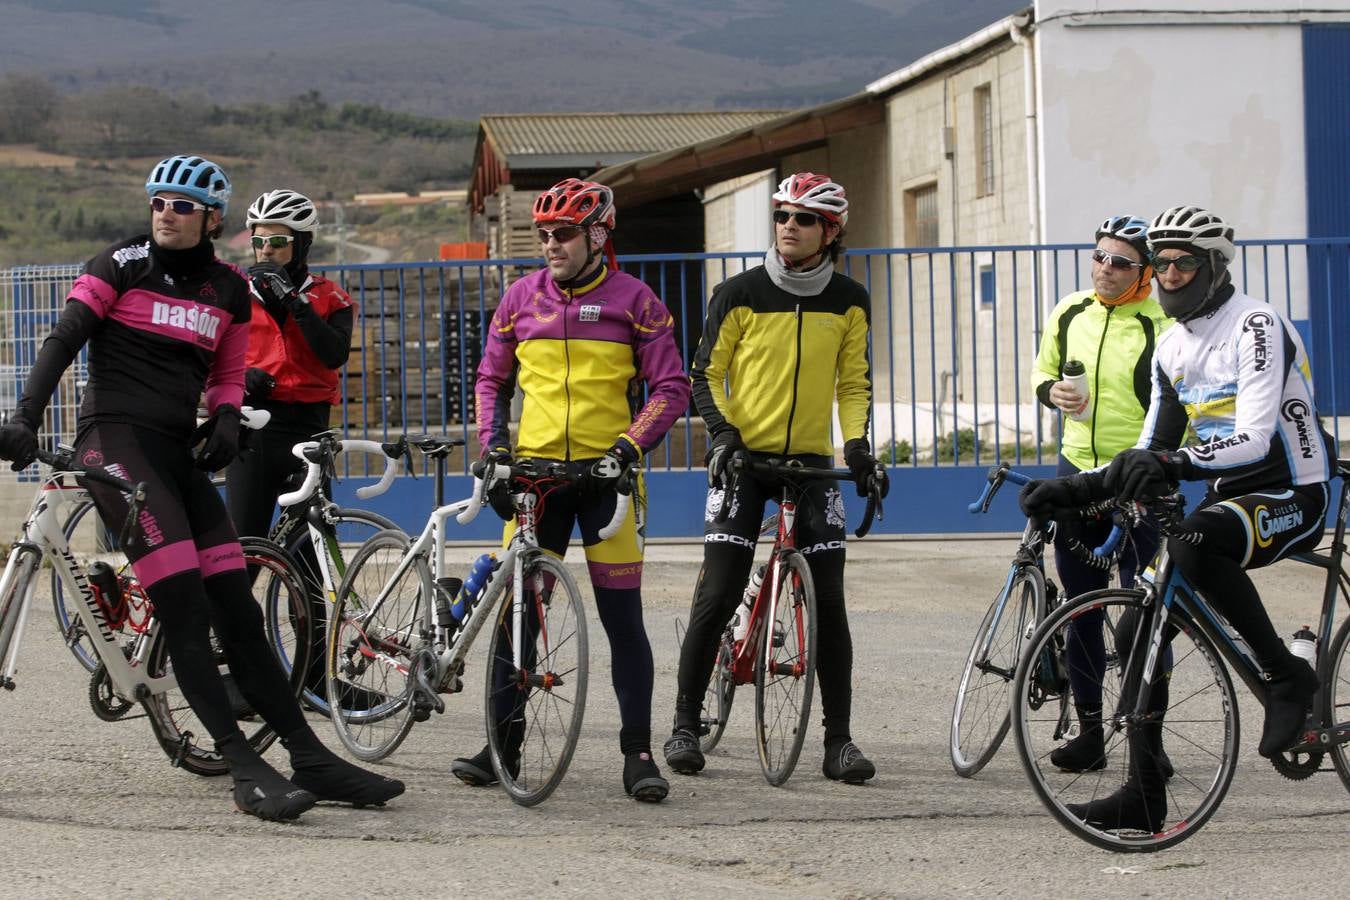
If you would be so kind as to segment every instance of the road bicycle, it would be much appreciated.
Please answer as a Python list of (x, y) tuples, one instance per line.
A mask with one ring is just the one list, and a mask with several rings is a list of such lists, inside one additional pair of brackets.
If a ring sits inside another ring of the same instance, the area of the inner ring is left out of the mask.
[[(305, 464), (303, 480), (298, 487), (277, 497), (280, 513), (267, 538), (287, 550), (305, 583), (310, 605), (313, 641), (306, 654), (308, 662), (301, 699), (309, 708), (328, 716), (324, 656), (329, 611), (347, 569), (345, 548), (355, 548), (380, 531), (397, 528), (397, 524), (379, 513), (339, 506), (328, 497), (328, 488), (335, 476), (335, 461), (341, 453), (359, 452), (384, 457), (385, 468), (377, 484), (356, 488), (357, 497), (363, 499), (383, 493), (400, 472), (400, 461), (408, 456), (406, 437), (390, 443), (340, 438), (331, 430), (294, 446), (291, 453)], [(278, 595), (269, 595), (266, 611), (268, 634), (287, 674), (297, 665), (288, 650), (287, 622), (284, 607)]]
[[(37, 458), (51, 470), (40, 482), (20, 539), (12, 545), (0, 579), (0, 688), (13, 691), (17, 688), (18, 652), (36, 589), (38, 570), (45, 560), (63, 585), (66, 609), (81, 622), (83, 645), (97, 661), (90, 678), (89, 698), (95, 714), (107, 721), (141, 718), (128, 713), (139, 702), (161, 748), (174, 764), (202, 776), (226, 774), (227, 765), (177, 687), (167, 645), (147, 595), (127, 565), (118, 570), (99, 560), (87, 567), (78, 562), (68, 542), (66, 510), (91, 503), (83, 481), (114, 486), (130, 499), (130, 508), (116, 546), (125, 546), (135, 533), (145, 498), (145, 486), (120, 479), (100, 468), (75, 465), (73, 448), (62, 446), (54, 453), (40, 449)], [(304, 590), (285, 551), (264, 540), (241, 541), (246, 562), (262, 571), (258, 589), (285, 599), (293, 632), (293, 652), (299, 657), (310, 642)], [(260, 752), (274, 741), (275, 733), (244, 710), (240, 724), (252, 746)]]
[[(950, 725), (949, 756), (956, 774), (972, 778), (994, 757), (1010, 727), (1009, 689), (1026, 643), (1034, 630), (1063, 598), (1057, 584), (1045, 573), (1044, 552), (1053, 532), (1051, 523), (1028, 520), (1001, 588), (978, 627), (958, 683)], [(982, 494), (967, 507), (971, 513), (986, 513), (1003, 484), (1026, 485), (1033, 477), (1015, 470), (1005, 462), (988, 470)], [(1115, 523), (1105, 545), (1107, 553), (1094, 556), (1091, 548), (1070, 543), (1071, 549), (1103, 571), (1116, 566), (1129, 530)], [(1071, 735), (1071, 698), (1067, 692), (1056, 696), (1041, 695), (1036, 698), (1041, 704), (1052, 700), (1059, 715), (1058, 741)], [(1085, 512), (1093, 516), (1103, 510), (1092, 508)]]
[[(754, 460), (737, 456), (730, 462), (725, 498), (735, 496), (737, 480), (748, 475), (779, 485), (778, 510), (763, 521), (759, 534), (774, 536), (767, 562), (751, 570), (743, 601), (722, 635), (700, 718), (700, 747), (706, 754), (720, 742), (730, 716), (737, 685), (755, 685), (755, 735), (761, 769), (769, 785), (782, 786), (792, 774), (804, 743), (815, 684), (817, 626), (815, 589), (808, 563), (796, 544), (797, 505), (805, 482), (813, 480), (852, 481), (851, 471), (808, 467), (780, 459)], [(879, 484), (874, 478), (857, 536), (864, 537), (882, 512)], [(731, 505), (724, 500), (716, 519), (724, 521)], [(700, 569), (694, 595), (697, 599), (705, 573)]]
[[(445, 711), (441, 695), (461, 692), (465, 659), (481, 629), (492, 623), (485, 693), (488, 742), (492, 764), (502, 786), (517, 804), (534, 805), (549, 797), (564, 775), (577, 744), (586, 698), (589, 659), (586, 623), (579, 590), (561, 561), (538, 546), (535, 528), (551, 492), (573, 481), (564, 464), (518, 461), (514, 464), (476, 463), (475, 492), (469, 498), (445, 505), (443, 487), (445, 457), (462, 440), (430, 437), (408, 442), (437, 462), (435, 506), (419, 538), (388, 530), (375, 535), (357, 551), (339, 588), (327, 646), (328, 695), (333, 722), (343, 745), (363, 761), (383, 759), (398, 747), (414, 723)], [(444, 548), (448, 518), (468, 524), (497, 484), (508, 485), (517, 520), (509, 542), (484, 583), (469, 595), (459, 578), (447, 575)], [(620, 494), (613, 519), (600, 533), (602, 540), (615, 534), (628, 512), (628, 495)]]
[[(1265, 675), (1245, 642), (1172, 563), (1167, 541), (1155, 558), (1153, 576), (1137, 588), (1094, 591), (1068, 602), (1048, 617), (1032, 635), (1012, 687), (1012, 726), (1019, 755), (1037, 796), (1059, 823), (1090, 844), (1117, 851), (1155, 851), (1170, 847), (1196, 833), (1215, 813), (1233, 781), (1239, 742), (1239, 711), (1231, 673), (1235, 672), (1262, 704), (1266, 703)], [(1320, 682), (1304, 732), (1296, 744), (1270, 761), (1281, 775), (1298, 781), (1324, 770), (1327, 756), (1346, 788), (1350, 790), (1350, 619), (1333, 631), (1337, 602), (1350, 607), (1350, 576), (1344, 567), (1346, 519), (1350, 504), (1350, 460), (1337, 461), (1341, 486), (1337, 518), (1329, 545), (1288, 558), (1325, 570), (1315, 668)], [(1068, 663), (1059, 652), (1069, 621), (1089, 610), (1101, 610), (1108, 656), (1103, 688), (1107, 768), (1075, 775), (1058, 771), (1048, 762), (1055, 724), (1035, 700), (1040, 692), (1067, 691)], [(1165, 763), (1172, 773), (1165, 786), (1165, 811), (1149, 830), (1100, 829), (1071, 814), (1067, 805), (1087, 803), (1116, 791), (1133, 768), (1163, 769)], [(1150, 504), (1170, 540), (1194, 541), (1197, 536), (1181, 527), (1184, 498), (1177, 494)], [(1142, 748), (1138, 759), (1132, 759), (1132, 745)], [(1137, 729), (1146, 729), (1133, 742), (1128, 737)], [(1171, 669), (1163, 660), (1170, 648)]]

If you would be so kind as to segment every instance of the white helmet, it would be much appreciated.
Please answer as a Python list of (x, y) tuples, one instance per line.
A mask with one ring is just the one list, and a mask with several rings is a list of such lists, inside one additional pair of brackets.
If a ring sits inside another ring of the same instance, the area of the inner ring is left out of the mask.
[(801, 172), (789, 176), (782, 180), (772, 198), (776, 206), (783, 204), (795, 205), (819, 213), (826, 219), (842, 228), (846, 226), (848, 215), (848, 201), (843, 187), (831, 180), (828, 175)]
[(318, 218), (315, 206), (308, 198), (297, 192), (286, 189), (278, 189), (262, 194), (252, 203), (247, 212), (246, 219), (246, 226), (251, 228), (258, 224), (272, 224), (288, 226), (293, 232), (312, 232), (317, 224)]
[(1194, 206), (1180, 206), (1166, 210), (1155, 217), (1148, 229), (1148, 245), (1151, 250), (1178, 245), (1189, 245), (1200, 249), (1214, 251), (1221, 255), (1226, 264), (1235, 258), (1234, 230), (1216, 214)]

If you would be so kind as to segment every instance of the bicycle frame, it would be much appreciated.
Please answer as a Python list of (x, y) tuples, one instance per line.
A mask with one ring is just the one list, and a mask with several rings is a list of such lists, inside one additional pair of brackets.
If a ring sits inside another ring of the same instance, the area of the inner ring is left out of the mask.
[[(783, 575), (782, 559), (785, 552), (796, 549), (795, 531), (796, 503), (785, 488), (776, 513), (766, 518), (761, 526), (760, 533), (765, 534), (773, 528), (775, 535), (765, 576), (751, 609), (749, 625), (744, 638), (735, 645), (731, 668), (737, 684), (751, 684), (754, 680), (754, 648), (760, 647), (767, 623), (776, 619), (776, 604)], [(798, 632), (799, 642), (796, 667), (800, 667), (806, 656), (806, 648), (801, 645), (801, 614), (798, 610)], [(765, 665), (771, 665), (774, 648), (771, 641), (764, 641)]]
[(171, 676), (148, 679), (145, 655), (157, 624), (151, 616), (144, 631), (136, 636), (130, 658), (121, 651), (118, 638), (94, 598), (93, 591), (85, 573), (77, 563), (64, 535), (62, 508), (69, 504), (72, 508), (89, 499), (88, 491), (73, 482), (75, 473), (56, 471), (41, 484), (26, 519), (22, 538), (14, 544), (0, 579), (0, 596), (7, 596), (12, 589), (22, 589), (20, 614), (8, 618), (13, 625), (0, 635), (0, 660), (5, 661), (0, 673), (0, 687), (14, 689), (18, 647), (21, 642), (34, 592), (34, 578), (43, 557), (51, 562), (75, 608), (114, 690), (121, 699), (139, 701), (174, 690), (177, 680)]

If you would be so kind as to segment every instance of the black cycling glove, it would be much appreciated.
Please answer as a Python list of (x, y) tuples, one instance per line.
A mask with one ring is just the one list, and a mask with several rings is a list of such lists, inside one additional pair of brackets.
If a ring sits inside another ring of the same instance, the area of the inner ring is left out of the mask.
[(705, 463), (707, 467), (709, 488), (720, 487), (724, 485), (727, 467), (733, 456), (739, 454), (743, 456), (748, 452), (739, 432), (734, 426), (727, 425), (712, 435), (711, 444), (705, 458)]
[(192, 445), (202, 440), (202, 445), (196, 454), (195, 463), (197, 468), (210, 472), (216, 472), (226, 467), (238, 454), (241, 412), (232, 404), (221, 404), (214, 413), (193, 432)]
[(1073, 513), (1097, 500), (1105, 499), (1111, 495), (1104, 487), (1101, 472), (1085, 472), (1043, 480), (1034, 480), (1024, 485), (1019, 495), (1019, 504), (1024, 514), (1033, 519), (1060, 518)]
[(23, 418), (17, 417), (12, 421), (0, 427), (0, 459), (11, 461), (11, 469), (17, 472), (27, 467), (36, 459), (38, 447), (37, 435), (32, 426)]
[(244, 385), (247, 398), (256, 402), (267, 399), (275, 388), (276, 384), (275, 378), (261, 368), (251, 367), (246, 370)]
[(298, 316), (309, 308), (308, 299), (294, 286), (289, 275), (283, 266), (270, 262), (259, 262), (249, 268), (248, 272), (251, 280), (260, 296), (266, 301), (279, 303), (294, 315)]
[(1148, 500), (1167, 495), (1175, 489), (1176, 483), (1193, 478), (1193, 467), (1188, 456), (1178, 451), (1161, 452), (1139, 449), (1131, 449), (1122, 452), (1115, 457), (1105, 471), (1104, 484), (1110, 495), (1125, 501)]
[(593, 498), (598, 498), (618, 489), (624, 475), (630, 466), (638, 461), (639, 453), (632, 443), (625, 438), (619, 438), (605, 455), (595, 461), (586, 473), (582, 485), (583, 492)]
[(851, 473), (859, 497), (868, 497), (873, 479), (878, 481), (880, 497), (885, 498), (889, 491), (889, 477), (884, 468), (872, 454), (868, 441), (864, 438), (856, 438), (845, 442), (844, 453), (845, 462)]

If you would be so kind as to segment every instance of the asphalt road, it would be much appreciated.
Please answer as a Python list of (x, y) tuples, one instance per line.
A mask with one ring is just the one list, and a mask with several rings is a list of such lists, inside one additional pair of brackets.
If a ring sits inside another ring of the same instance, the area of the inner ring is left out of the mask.
[[(168, 766), (143, 721), (104, 724), (87, 708), (87, 680), (56, 638), (45, 593), (34, 608), (16, 692), (0, 694), (0, 895), (29, 897), (314, 896), (711, 896), (1012, 896), (1285, 895), (1335, 891), (1350, 878), (1350, 797), (1333, 772), (1295, 784), (1284, 780), (1254, 752), (1261, 712), (1249, 698), (1242, 708), (1244, 740), (1240, 768), (1224, 807), (1198, 835), (1169, 852), (1117, 856), (1077, 841), (1045, 814), (1026, 784), (1011, 743), (972, 781), (954, 776), (946, 754), (953, 689), (976, 625), (1001, 579), (1012, 541), (868, 541), (852, 544), (848, 580), (855, 653), (854, 737), (880, 769), (876, 780), (863, 787), (839, 786), (820, 777), (820, 726), (815, 723), (797, 771), (784, 788), (769, 788), (760, 775), (750, 729), (753, 701), (742, 695), (725, 738), (700, 777), (676, 777), (665, 804), (637, 804), (622, 794), (616, 705), (608, 683), (608, 649), (592, 613), (592, 677), (585, 732), (568, 776), (555, 795), (537, 809), (516, 808), (500, 790), (466, 788), (447, 773), (450, 759), (482, 745), (481, 648), (470, 661), (467, 691), (448, 700), (446, 714), (419, 726), (383, 768), (408, 783), (408, 792), (384, 810), (320, 806), (289, 826), (264, 823), (235, 811), (224, 779), (201, 779)], [(676, 663), (676, 619), (684, 617), (699, 557), (697, 545), (651, 546), (646, 579), (647, 621), (658, 665), (654, 709), (658, 745), (671, 715)], [(1260, 583), (1284, 635), (1313, 617), (1318, 606), (1316, 574), (1289, 562), (1261, 574)], [(319, 734), (337, 746), (326, 720), (315, 720)], [(285, 771), (284, 754), (276, 748), (268, 756)]]

